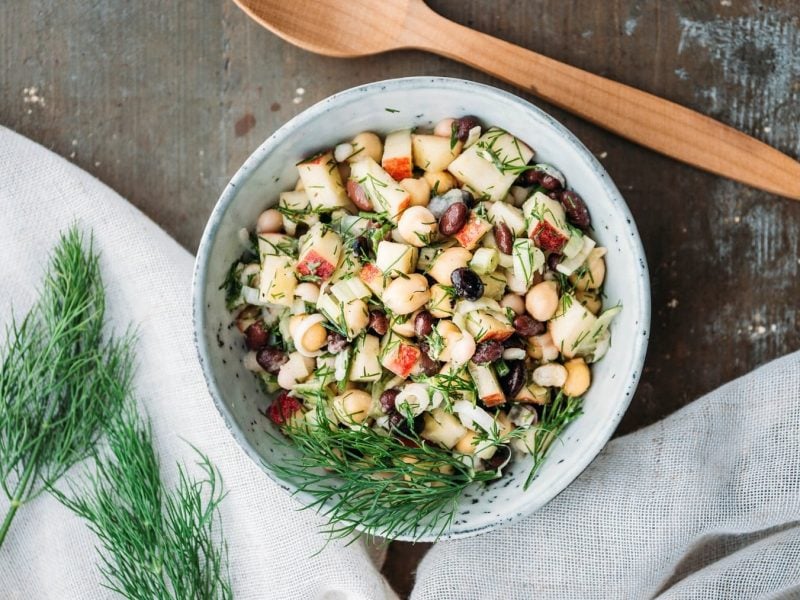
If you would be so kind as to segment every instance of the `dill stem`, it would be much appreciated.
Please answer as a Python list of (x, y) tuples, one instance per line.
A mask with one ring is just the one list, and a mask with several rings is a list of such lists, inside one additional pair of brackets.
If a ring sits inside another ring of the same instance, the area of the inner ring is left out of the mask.
[(2, 546), (11, 524), (17, 512), (23, 501), (31, 477), (35, 470), (36, 459), (39, 449), (39, 442), (34, 448), (33, 455), (27, 463), (20, 479), (13, 494), (10, 505), (3, 522), (0, 526), (0, 548)]

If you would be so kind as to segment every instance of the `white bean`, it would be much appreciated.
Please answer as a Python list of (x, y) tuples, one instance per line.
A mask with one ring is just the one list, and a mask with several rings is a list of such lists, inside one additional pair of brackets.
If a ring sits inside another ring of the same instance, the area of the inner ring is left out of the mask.
[(433, 133), (437, 136), (450, 138), (452, 134), (453, 126), (454, 121), (455, 123), (455, 118), (445, 118), (438, 122), (435, 127)]
[(337, 145), (334, 149), (334, 158), (337, 163), (343, 163), (351, 156), (354, 151), (353, 145), (349, 143), (342, 143)]
[(472, 357), (476, 350), (476, 343), (473, 337), (467, 333), (464, 333), (459, 339), (454, 342), (450, 348), (450, 358), (452, 363), (459, 365), (466, 364)]
[(563, 365), (556, 363), (550, 363), (536, 368), (533, 373), (532, 378), (535, 384), (545, 387), (562, 387), (566, 381), (568, 375), (567, 370)]
[(384, 304), (394, 313), (400, 315), (409, 314), (422, 307), (430, 298), (430, 292), (427, 279), (421, 274), (416, 273), (403, 277), (399, 277), (391, 282), (386, 288), (383, 295)]
[(522, 296), (517, 294), (509, 293), (502, 297), (500, 305), (505, 308), (509, 308), (517, 315), (523, 314), (525, 311), (525, 302)]
[(407, 244), (417, 247), (423, 247), (429, 244), (438, 229), (438, 225), (436, 220), (432, 213), (426, 208), (422, 206), (412, 206), (403, 212), (399, 219), (397, 229), (399, 234)]
[(532, 287), (526, 295), (525, 302), (526, 309), (533, 318), (539, 321), (545, 322), (552, 318), (556, 312), (558, 305), (558, 294), (556, 281), (545, 281)]

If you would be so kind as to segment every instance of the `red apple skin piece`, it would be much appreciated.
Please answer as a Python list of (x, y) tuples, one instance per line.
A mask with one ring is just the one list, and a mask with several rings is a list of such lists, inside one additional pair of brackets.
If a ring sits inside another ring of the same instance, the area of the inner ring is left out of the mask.
[(394, 180), (398, 181), (412, 177), (413, 171), (413, 164), (410, 157), (398, 157), (394, 158), (390, 158), (382, 162), (381, 166)]
[(476, 245), (478, 240), (488, 231), (485, 226), (474, 213), (470, 213), (468, 220), (465, 224), (454, 236), (461, 246), (468, 249), (472, 248)]
[[(314, 250), (310, 250), (302, 262), (297, 265), (297, 270), (301, 275), (308, 276), (312, 275), (317, 276), (326, 281), (333, 274), (335, 267)], [(309, 267), (313, 264), (317, 265), (314, 267)]]
[(366, 283), (372, 283), (378, 278), (382, 278), (383, 276), (382, 272), (372, 263), (365, 263), (362, 267), (359, 274), (360, 279)]
[(400, 343), (395, 360), (391, 364), (386, 367), (400, 377), (406, 378), (411, 374), (421, 355), (421, 351), (416, 347)]
[(497, 393), (480, 399), (488, 407), (492, 407), (500, 405), (505, 403), (506, 399), (503, 394)]
[(531, 238), (538, 247), (544, 251), (555, 252), (560, 252), (568, 240), (559, 230), (546, 220), (544, 219), (538, 222), (531, 235)]
[(352, 179), (348, 179), (346, 185), (346, 192), (351, 201), (361, 210), (366, 211), (373, 211), (374, 207), (363, 187), (356, 181)]

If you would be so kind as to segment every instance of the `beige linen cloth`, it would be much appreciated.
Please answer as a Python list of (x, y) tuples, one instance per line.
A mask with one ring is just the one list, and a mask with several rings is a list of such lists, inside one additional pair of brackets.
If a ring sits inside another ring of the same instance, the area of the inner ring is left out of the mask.
[[(800, 598), (800, 355), (795, 354), (774, 362), (710, 394), (658, 424), (612, 442), (577, 481), (543, 509), (519, 523), (475, 538), (436, 544), (419, 567), (414, 600), (550, 598)], [(208, 395), (194, 351), (190, 310), (192, 257), (147, 218), (104, 185), (61, 158), (4, 128), (0, 132), (0, 323), (8, 323), (12, 306), (20, 315), (33, 303), (50, 247), (72, 222), (93, 233), (102, 258), (111, 321), (120, 331), (133, 322), (139, 329), (137, 391), (141, 403), (151, 416), (165, 480), (174, 481), (176, 460), (192, 463), (193, 455), (184, 439), (202, 448), (221, 469), (229, 494), (221, 506), (235, 595), (239, 599), (384, 599), (393, 597), (366, 545), (333, 543), (316, 556), (324, 541), (317, 531), (320, 521), (313, 513), (303, 512), (242, 453), (228, 433)], [(115, 597), (101, 586), (95, 540), (83, 522), (45, 495), (22, 508), (0, 553), (0, 599), (93, 599)], [(0, 496), (0, 515), (7, 509), (8, 500)]]

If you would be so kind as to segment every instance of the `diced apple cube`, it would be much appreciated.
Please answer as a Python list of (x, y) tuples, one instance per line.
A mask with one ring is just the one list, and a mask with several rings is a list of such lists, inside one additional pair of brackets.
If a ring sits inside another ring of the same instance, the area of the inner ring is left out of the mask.
[(478, 310), (470, 312), (466, 316), (466, 326), (469, 333), (475, 338), (476, 342), (481, 342), (489, 340), (494, 340), (503, 341), (511, 336), (515, 331), (514, 327), (508, 320), (506, 316), (499, 313)]
[(310, 227), (319, 222), (319, 216), (317, 212), (312, 212), (309, 198), (305, 191), (294, 191), (282, 192), (279, 196), (278, 208), (282, 210), (282, 218), (284, 231), (293, 237), (296, 233), (298, 223), (304, 223)]
[(474, 212), (470, 212), (469, 218), (465, 224), (454, 236), (461, 246), (468, 250), (474, 249), (486, 233), (491, 230), (492, 226), (488, 221), (479, 216)]
[(516, 237), (525, 235), (525, 219), (522, 210), (504, 201), (499, 201), (491, 204), (488, 210), (488, 214), (491, 220), (494, 224), (505, 223)]
[(367, 157), (351, 164), (351, 173), (350, 178), (358, 182), (366, 192), (376, 209), (386, 213), (390, 219), (395, 222), (401, 213), (410, 205), (411, 199), (410, 193), (396, 181), (379, 165), (371, 158)]
[(331, 293), (339, 300), (343, 302), (349, 302), (356, 299), (363, 299), (371, 296), (371, 291), (359, 278), (349, 278), (335, 282), (330, 288)]
[(384, 276), (393, 277), (399, 274), (411, 274), (415, 269), (418, 252), (416, 248), (406, 244), (386, 241), (381, 241), (378, 246), (376, 256), (376, 266), (381, 271)]
[(369, 334), (359, 338), (355, 345), (352, 365), (351, 365), (349, 378), (351, 381), (372, 382), (377, 381), (381, 378), (382, 370), (379, 359), (380, 355), (380, 341), (378, 337)]
[(301, 248), (297, 266), (298, 273), (305, 276), (316, 276), (323, 280), (329, 279), (336, 269), (342, 254), (342, 242), (338, 234), (321, 224), (317, 224), (309, 231)]
[(579, 347), (590, 334), (597, 322), (597, 317), (588, 310), (572, 296), (566, 296), (561, 299), (556, 315), (548, 323), (548, 329), (554, 344), (565, 357), (570, 358), (574, 357)]
[(386, 280), (381, 270), (372, 263), (367, 263), (362, 266), (358, 277), (363, 281), (372, 292), (378, 298), (382, 297), (385, 287)]
[(491, 367), (470, 362), (468, 365), (468, 369), (472, 378), (476, 385), (478, 396), (486, 407), (492, 407), (500, 405), (506, 402), (506, 398), (494, 371)]
[(386, 136), (381, 164), (382, 168), (396, 181), (411, 177), (413, 172), (412, 153), (412, 138), (410, 129), (406, 129), (392, 132)]
[(260, 301), (291, 307), (297, 282), (293, 270), (293, 259), (287, 256), (265, 255), (262, 257), (259, 296)]
[(339, 207), (345, 207), (350, 204), (335, 160), (332, 151), (328, 151), (301, 162), (297, 166), (300, 177), (312, 208), (333, 209)]
[(450, 163), (460, 154), (462, 143), (457, 141), (451, 148), (451, 138), (433, 135), (425, 135), (415, 134), (411, 136), (414, 165), (426, 171), (436, 172), (445, 170)]
[(486, 197), (494, 201), (503, 200), (519, 174), (521, 168), (528, 164), (534, 153), (527, 145), (512, 135), (498, 128), (491, 128), (449, 165), (448, 170), (462, 183), (475, 192), (477, 196)]
[(384, 339), (382, 346), (381, 357), (381, 363), (383, 367), (400, 377), (406, 378), (414, 372), (419, 362), (421, 354), (419, 348), (405, 338), (399, 336), (390, 332)]
[(466, 434), (467, 430), (455, 416), (440, 408), (437, 408), (429, 413), (424, 413), (424, 428), (420, 435), (424, 439), (440, 444), (448, 449), (452, 449), (461, 438)]
[(528, 221), (528, 230), (529, 236), (542, 250), (552, 252), (560, 252), (568, 242), (571, 234), (566, 224), (565, 212), (561, 204), (540, 192), (536, 192), (533, 196), (526, 201), (523, 206), (523, 213)]

